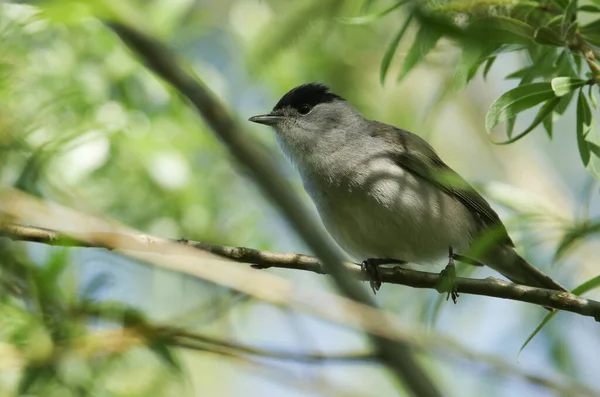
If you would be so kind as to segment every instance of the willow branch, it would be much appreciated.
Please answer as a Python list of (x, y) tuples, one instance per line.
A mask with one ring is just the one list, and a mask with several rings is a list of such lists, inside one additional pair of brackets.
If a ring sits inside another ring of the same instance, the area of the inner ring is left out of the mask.
[[(243, 247), (224, 246), (189, 240), (173, 240), (144, 235), (101, 232), (93, 233), (86, 232), (87, 242), (83, 242), (58, 231), (36, 227), (11, 224), (0, 227), (0, 235), (16, 241), (27, 241), (59, 246), (108, 248), (100, 244), (95, 244), (94, 241), (108, 241), (107, 237), (118, 238), (122, 243), (121, 248), (129, 250), (160, 253), (166, 244), (171, 244), (175, 241), (190, 247), (241, 263), (247, 263), (256, 268), (279, 268), (314, 272), (320, 274), (326, 274), (319, 260), (314, 256), (292, 253), (279, 253), (259, 250)], [(568, 292), (558, 291), (521, 285), (494, 278), (474, 279), (458, 277), (456, 281), (457, 292), (461, 293), (513, 300), (549, 307), (595, 318), (600, 322), (600, 302), (580, 297)], [(404, 285), (416, 288), (437, 289), (439, 274), (408, 269), (400, 267), (380, 269), (381, 279), (384, 283)], [(359, 280), (367, 280), (366, 276), (362, 273), (359, 265), (354, 263), (344, 263), (344, 266), (350, 275)], [(68, 232), (70, 236), (76, 236), (76, 233)]]

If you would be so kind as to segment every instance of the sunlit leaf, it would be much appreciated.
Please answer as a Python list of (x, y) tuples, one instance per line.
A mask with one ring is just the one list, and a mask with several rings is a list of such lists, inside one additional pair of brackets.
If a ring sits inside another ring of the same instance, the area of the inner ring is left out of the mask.
[(519, 113), (532, 107), (555, 97), (550, 83), (545, 82), (543, 83), (533, 83), (520, 86), (508, 91), (499, 97), (490, 107), (486, 115), (485, 127), (488, 133), (496, 126), (500, 123), (514, 117)]
[[(496, 143), (496, 144), (503, 145), (513, 143), (522, 138), (528, 134), (551, 115), (554, 109), (558, 104), (561, 98), (555, 97), (546, 102), (540, 109), (529, 127), (523, 131), (513, 138), (503, 142)], [(511, 120), (515, 121), (515, 118), (507, 120), (507, 124)], [(509, 134), (509, 138), (511, 137)]]
[(551, 85), (554, 92), (557, 97), (561, 97), (578, 88), (586, 84), (586, 81), (580, 79), (568, 77), (557, 77), (551, 80)]

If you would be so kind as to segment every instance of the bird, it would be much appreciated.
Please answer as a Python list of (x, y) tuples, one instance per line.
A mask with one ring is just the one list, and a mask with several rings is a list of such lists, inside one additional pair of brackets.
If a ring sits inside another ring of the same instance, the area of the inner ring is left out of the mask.
[(394, 126), (366, 118), (345, 99), (320, 83), (306, 83), (292, 89), (280, 99), (269, 113), (250, 117), (249, 121), (270, 126), (283, 153), (299, 173), (304, 188), (314, 203), (325, 228), (342, 249), (361, 263), (375, 293), (382, 285), (377, 267), (387, 264), (430, 264), (448, 256), (448, 264), (440, 274), (450, 281), (448, 292), (456, 303), (454, 259), (463, 259), (468, 263), (488, 266), (515, 283), (534, 287), (564, 291), (565, 288), (521, 257), (498, 215), (481, 195), (441, 159), (431, 145), (418, 135)]

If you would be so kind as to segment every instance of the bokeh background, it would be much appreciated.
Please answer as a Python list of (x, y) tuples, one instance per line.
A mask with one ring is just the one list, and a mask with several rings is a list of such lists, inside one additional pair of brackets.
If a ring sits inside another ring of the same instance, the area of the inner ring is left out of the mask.
[[(575, 223), (598, 216), (598, 185), (580, 162), (574, 133), (574, 108), (557, 121), (552, 142), (540, 131), (510, 146), (495, 146), (483, 128), (485, 112), (494, 99), (517, 83), (503, 78), (528, 61), (518, 53), (501, 55), (485, 80), (479, 75), (464, 88), (455, 74), (459, 51), (443, 40), (425, 62), (399, 83), (395, 79), (410, 40), (400, 45), (384, 84), (380, 83), (380, 61), (404, 15), (400, 11), (362, 23), (351, 23), (341, 18), (360, 14), (364, 1), (219, 0), (132, 0), (113, 4), (135, 22), (166, 42), (240, 120), (269, 111), (283, 93), (299, 84), (314, 81), (326, 83), (369, 117), (410, 130), (426, 138), (450, 166), (483, 191), (500, 214), (519, 249), (531, 262), (571, 289), (598, 274), (598, 244), (591, 237), (559, 261), (552, 260), (560, 237)], [(88, 213), (109, 217), (152, 235), (287, 252), (309, 252), (283, 218), (260, 193), (195, 112), (173, 90), (147, 71), (94, 15), (102, 12), (102, 2), (48, 1), (42, 5), (0, 4), (0, 182)], [(97, 301), (117, 301), (140, 310), (155, 321), (263, 348), (297, 351), (345, 352), (368, 348), (365, 335), (282, 308), (273, 307), (224, 288), (151, 267), (100, 249), (50, 247), (33, 243), (11, 243), (41, 268), (58, 257), (69, 263), (58, 282), (76, 299), (86, 292)], [(274, 360), (242, 360), (202, 352), (176, 351), (185, 369), (177, 375), (145, 348), (132, 348), (99, 367), (81, 361), (66, 367), (62, 381), (39, 383), (31, 395), (82, 395), (69, 386), (68, 379), (85, 380), (90, 396), (249, 396), (391, 396), (404, 394), (387, 370), (374, 362), (305, 364)], [(546, 313), (540, 306), (464, 294), (456, 306), (434, 291), (385, 284), (376, 298), (381, 306), (399, 315), (409, 331), (414, 326), (449, 336), (476, 352), (494, 354), (526, 371), (550, 378), (565, 375), (584, 384), (595, 385), (599, 369), (600, 335), (593, 319), (560, 312), (519, 355), (520, 347)], [(549, 391), (467, 361), (435, 353), (418, 356), (447, 396), (548, 396)], [(20, 331), (28, 345), (39, 339), (36, 317), (25, 318), (4, 301), (0, 337), (7, 341)], [(297, 175), (278, 150), (270, 129), (246, 123), (247, 134), (270, 147), (281, 171), (312, 208)], [(334, 288), (327, 277), (295, 271), (268, 269), (298, 284), (326, 290)], [(20, 372), (6, 368), (0, 372), (0, 395), (14, 395)], [(499, 276), (489, 269), (459, 268), (474, 277)], [(526, 127), (534, 114), (527, 113), (516, 125)], [(374, 1), (371, 10), (382, 9), (393, 2)], [(101, 322), (89, 324), (93, 329), (105, 326)], [(89, 292), (90, 283), (102, 284)]]

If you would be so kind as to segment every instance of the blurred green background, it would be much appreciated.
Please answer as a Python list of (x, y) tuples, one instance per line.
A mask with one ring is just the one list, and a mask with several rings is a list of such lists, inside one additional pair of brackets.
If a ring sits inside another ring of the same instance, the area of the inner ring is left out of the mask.
[[(510, 146), (493, 146), (484, 128), (484, 116), (491, 102), (516, 83), (502, 78), (528, 61), (519, 53), (507, 53), (497, 60), (485, 81), (479, 73), (465, 89), (458, 89), (455, 74), (459, 52), (450, 42), (441, 41), (425, 62), (399, 83), (394, 81), (411, 40), (399, 46), (384, 84), (380, 84), (380, 65), (384, 53), (404, 17), (401, 11), (357, 25), (339, 19), (363, 13), (364, 1), (170, 0), (107, 2), (54, 1), (33, 5), (0, 4), (0, 179), (2, 186), (12, 186), (85, 212), (112, 218), (152, 235), (287, 252), (309, 252), (183, 99), (141, 65), (110, 30), (94, 17), (111, 7), (166, 42), (240, 120), (269, 111), (282, 94), (299, 84), (312, 81), (324, 82), (369, 117), (410, 130), (426, 138), (448, 164), (483, 191), (501, 215), (521, 252), (533, 263), (570, 288), (598, 275), (598, 243), (591, 238), (559, 262), (552, 258), (561, 235), (582, 220), (593, 220), (599, 213), (597, 184), (580, 163), (573, 127), (573, 108), (557, 121), (554, 140), (536, 133)], [(143, 311), (151, 320), (260, 347), (298, 351), (354, 351), (367, 347), (365, 336), (282, 308), (275, 308), (226, 289), (140, 264), (100, 249), (48, 247), (40, 244), (2, 242), (3, 251), (43, 269), (54, 263), (67, 263), (54, 281), (66, 327), (81, 327), (81, 321), (69, 317), (68, 302), (80, 299), (117, 302)], [(101, 360), (86, 360), (71, 354), (49, 373), (36, 372), (26, 392), (42, 396), (169, 396), (173, 395), (214, 396), (263, 395), (268, 396), (382, 396), (403, 394), (387, 371), (375, 363), (301, 364), (277, 360), (233, 358), (205, 352), (175, 351), (184, 368), (179, 373), (146, 348), (135, 347)], [(513, 301), (463, 295), (455, 306), (434, 291), (386, 284), (376, 298), (383, 307), (400, 315), (406, 326), (419, 325), (452, 337), (475, 351), (498, 355), (526, 370), (551, 378), (561, 374), (593, 386), (599, 370), (600, 338), (593, 320), (562, 312), (526, 348), (516, 362), (520, 346), (546, 313), (541, 308)], [(549, 391), (439, 354), (422, 354), (423, 363), (448, 396), (527, 396), (547, 396)], [(4, 345), (30, 346), (33, 352), (46, 346), (51, 327), (36, 311), (4, 296), (0, 310), (0, 338)], [(246, 123), (247, 132), (273, 149), (281, 171), (309, 203), (297, 176), (279, 152), (270, 130)], [(332, 289), (327, 277), (294, 271), (266, 270), (314, 288)], [(8, 366), (0, 368), (0, 395), (15, 395), (24, 374)], [(499, 276), (489, 269), (460, 269), (475, 277)], [(108, 327), (101, 319), (82, 323), (93, 330)], [(368, 10), (385, 9), (392, 1), (373, 1)], [(527, 113), (516, 125), (525, 128), (534, 115)], [(3, 262), (5, 277), (13, 273)]]

